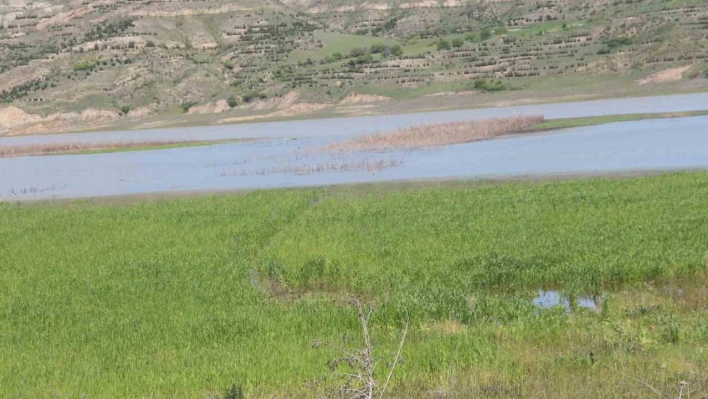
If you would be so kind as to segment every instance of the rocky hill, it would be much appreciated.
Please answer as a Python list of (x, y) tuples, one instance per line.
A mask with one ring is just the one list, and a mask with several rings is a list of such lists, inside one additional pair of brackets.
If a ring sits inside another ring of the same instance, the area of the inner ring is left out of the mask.
[(570, 82), (580, 91), (611, 78), (626, 77), (627, 84), (648, 86), (675, 81), (693, 81), (694, 87), (704, 87), (708, 52), (708, 3), (698, 1), (636, 0), (467, 1), (463, 0), (182, 0), (50, 0), (44, 1), (0, 0), (0, 135), (95, 128), (129, 119), (188, 114), (228, 113), (233, 121), (260, 115), (287, 117), (338, 105), (435, 95), (441, 93), (494, 93), (513, 90), (530, 96), (546, 87)]

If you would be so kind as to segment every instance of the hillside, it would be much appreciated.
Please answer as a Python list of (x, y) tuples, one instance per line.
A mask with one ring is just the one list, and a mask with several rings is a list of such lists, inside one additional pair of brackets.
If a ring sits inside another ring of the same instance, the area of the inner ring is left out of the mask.
[[(197, 116), (219, 114), (220, 122), (334, 113), (353, 114), (372, 112), (370, 103), (395, 104), (417, 98), (419, 110), (429, 103), (453, 107), (488, 101), (530, 99), (552, 95), (582, 98), (583, 93), (606, 96), (641, 93), (708, 90), (706, 81), (708, 49), (708, 4), (698, 1), (578, 1), (446, 1), (240, 0), (163, 0), (46, 1), (0, 0), (0, 135), (90, 129), (134, 123), (134, 127), (148, 127), (166, 119), (215, 121)], [(465, 101), (437, 100), (455, 93), (467, 93)]]

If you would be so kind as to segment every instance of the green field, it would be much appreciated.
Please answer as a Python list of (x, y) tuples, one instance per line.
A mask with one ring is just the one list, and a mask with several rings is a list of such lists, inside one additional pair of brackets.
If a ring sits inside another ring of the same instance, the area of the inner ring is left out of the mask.
[[(242, 194), (125, 202), (96, 200), (49, 204), (0, 204), (0, 398), (220, 398), (231, 385), (243, 387), (246, 397), (316, 397), (338, 385), (324, 362), (338, 354), (311, 346), (316, 339), (339, 343), (343, 334), (359, 335), (357, 314), (343, 303), (344, 293), (354, 293), (377, 305), (371, 324), (376, 353), (389, 354), (396, 350), (402, 320), (411, 321), (403, 354), (404, 362), (395, 372), (388, 397), (493, 398), (640, 398), (677, 396), (683, 380), (695, 399), (708, 394), (708, 276), (708, 172), (690, 172), (640, 177), (518, 182), (452, 183), (261, 191)], [(574, 301), (587, 294), (602, 298), (601, 310), (551, 308), (542, 310), (531, 303), (538, 289), (557, 289)], [(377, 377), (386, 378), (383, 365)]]
[(652, 119), (680, 118), (685, 117), (708, 115), (708, 111), (694, 111), (690, 112), (657, 113), (635, 114), (626, 114), (588, 117), (553, 119), (541, 123), (534, 126), (533, 129), (545, 130), (566, 128), (586, 126), (596, 125), (619, 122), (623, 122)]

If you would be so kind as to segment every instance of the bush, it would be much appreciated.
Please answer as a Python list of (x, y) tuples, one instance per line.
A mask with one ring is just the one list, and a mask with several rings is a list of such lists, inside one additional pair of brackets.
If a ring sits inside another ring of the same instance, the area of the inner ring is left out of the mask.
[(462, 47), (464, 43), (464, 40), (461, 38), (456, 38), (451, 41), (452, 47), (457, 48)]
[(503, 26), (498, 26), (500, 27), (495, 28), (495, 34), (500, 35), (506, 34), (508, 31), (508, 29), (507, 28)]
[(390, 51), (391, 55), (396, 56), (394, 57), (399, 57), (403, 55), (403, 51), (400, 45), (394, 45), (390, 47)]
[(129, 105), (123, 105), (119, 107), (120, 112), (124, 115), (126, 115), (131, 111), (132, 107)]
[(470, 41), (468, 42), (473, 42), (477, 41), (477, 36), (473, 33), (470, 32), (465, 35), (465, 40)]
[(381, 43), (379, 43), (372, 45), (370, 48), (370, 53), (373, 54), (383, 54), (386, 50), (387, 46)]
[(373, 56), (370, 54), (366, 54), (356, 58), (355, 60), (351, 60), (349, 61), (349, 65), (353, 67), (354, 66), (361, 64), (365, 64), (372, 63), (373, 61)]
[(153, 48), (151, 47), (155, 47), (155, 43), (151, 41), (147, 41), (146, 43), (146, 47)]
[(706, 78), (708, 78), (708, 67), (706, 67), (703, 72), (703, 76)]
[(444, 39), (440, 39), (437, 43), (437, 49), (438, 51), (445, 50), (450, 50), (451, 46), (450, 42), (448, 40)]
[(238, 106), (239, 104), (239, 102), (235, 95), (231, 95), (227, 100), (229, 107), (233, 108)]
[(355, 48), (350, 51), (350, 57), (354, 58), (362, 56), (366, 54), (367, 53), (365, 49), (361, 48)]
[(96, 66), (96, 62), (92, 61), (86, 61), (73, 65), (73, 70), (76, 71), (89, 71), (93, 70)]
[(197, 102), (195, 101), (188, 101), (183, 103), (182, 103), (180, 107), (184, 113), (188, 112), (191, 108), (197, 104)]
[(605, 41), (605, 43), (610, 49), (622, 46), (629, 45), (633, 44), (633, 40), (631, 38), (625, 37), (620, 37), (618, 38), (613, 38)]
[(244, 399), (245, 397), (243, 389), (241, 385), (238, 385), (234, 384), (226, 390), (223, 396), (223, 399)]
[(605, 47), (604, 47), (597, 51), (598, 56), (599, 55), (603, 55), (608, 54), (612, 51), (609, 48)]
[(507, 90), (510, 88), (500, 81), (490, 81), (486, 79), (482, 78), (478, 78), (473, 81), (472, 87), (477, 90), (484, 92), (493, 92)]
[(487, 27), (487, 28), (482, 29), (481, 33), (480, 31), (480, 36), (482, 40), (486, 40), (490, 38), (492, 35), (491, 29)]

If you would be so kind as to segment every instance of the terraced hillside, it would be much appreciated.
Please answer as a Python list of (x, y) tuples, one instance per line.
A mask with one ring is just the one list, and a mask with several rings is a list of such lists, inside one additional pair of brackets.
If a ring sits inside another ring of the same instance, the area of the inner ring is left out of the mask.
[(543, 1), (438, 1), (202, 0), (184, 1), (162, 0), (46, 1), (0, 0), (0, 135), (84, 129), (191, 114), (220, 114), (221, 121), (237, 121), (263, 117), (283, 117), (331, 112), (365, 113), (370, 102), (394, 104), (397, 100), (464, 93), (473, 99), (534, 99), (553, 89), (555, 95), (578, 97), (595, 89), (600, 96), (661, 91), (708, 90), (708, 4), (694, 0), (594, 1), (565, 0)]

